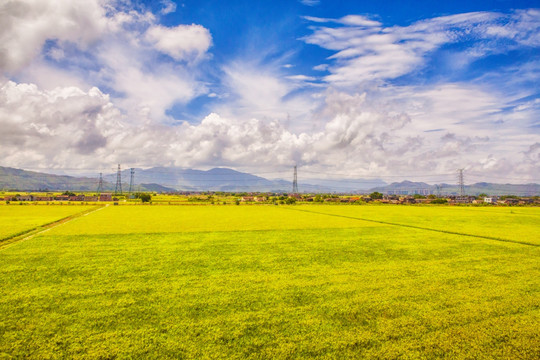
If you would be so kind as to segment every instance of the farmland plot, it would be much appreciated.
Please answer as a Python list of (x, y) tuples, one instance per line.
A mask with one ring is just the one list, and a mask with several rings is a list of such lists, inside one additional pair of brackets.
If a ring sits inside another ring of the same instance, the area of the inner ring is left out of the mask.
[(0, 206), (0, 242), (4, 239), (26, 231), (30, 229), (56, 221), (66, 217), (83, 211), (92, 208), (91, 206), (69, 205), (60, 206), (34, 205), (18, 206), (20, 205)]
[[(537, 359), (540, 355), (540, 335), (537, 330), (540, 319), (540, 247), (466, 236), (302, 211), (303, 207), (244, 206), (214, 207), (123, 207), (119, 205), (80, 218), (0, 252), (0, 358), (239, 358), (362, 358)], [(363, 207), (312, 207), (305, 210), (344, 212)], [(383, 219), (386, 207), (366, 207)], [(394, 222), (397, 216), (390, 211), (387, 218)], [(436, 216), (440, 208), (432, 208)]]

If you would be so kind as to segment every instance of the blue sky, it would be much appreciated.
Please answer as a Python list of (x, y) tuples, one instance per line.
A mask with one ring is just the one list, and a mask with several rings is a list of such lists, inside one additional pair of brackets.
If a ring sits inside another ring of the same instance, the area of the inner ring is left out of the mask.
[(465, 168), (469, 181), (540, 182), (540, 80), (540, 6), (538, 1), (381, 1), (249, 1), (9, 0), (0, 6), (0, 85), (0, 155), (4, 161), (0, 165), (36, 169), (76, 169), (94, 171), (109, 169), (118, 162), (130, 167), (175, 166), (204, 169), (219, 166), (280, 177), (295, 164), (306, 173), (324, 177), (405, 178), (426, 173), (426, 180), (453, 182), (457, 168)]

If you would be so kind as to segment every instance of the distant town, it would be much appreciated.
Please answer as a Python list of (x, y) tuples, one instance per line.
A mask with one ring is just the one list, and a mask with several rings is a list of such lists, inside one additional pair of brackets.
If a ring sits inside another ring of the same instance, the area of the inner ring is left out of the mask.
[(361, 195), (353, 194), (311, 194), (289, 193), (205, 192), (136, 193), (123, 194), (107, 193), (77, 194), (67, 191), (61, 194), (47, 193), (3, 194), (3, 200), (7, 203), (13, 202), (28, 203), (64, 203), (121, 202), (130, 203), (179, 204), (209, 204), (222, 205), (243, 203), (248, 204), (271, 204), (318, 203), (341, 204), (365, 204), (370, 203), (403, 205), (404, 204), (442, 204), (457, 205), (461, 204), (482, 205), (521, 205), (525, 206), (540, 205), (540, 196), (522, 197), (513, 195), (497, 196), (490, 196), (486, 194), (481, 194), (477, 196), (438, 196), (433, 194), (425, 195), (420, 194), (408, 195), (384, 194), (377, 192)]

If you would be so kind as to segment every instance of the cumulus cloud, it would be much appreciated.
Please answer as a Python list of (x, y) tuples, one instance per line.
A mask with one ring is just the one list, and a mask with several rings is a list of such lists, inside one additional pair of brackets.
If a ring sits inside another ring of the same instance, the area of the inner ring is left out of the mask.
[[(95, 86), (110, 89), (115, 104), (135, 122), (151, 119), (157, 123), (165, 120), (167, 109), (177, 103), (185, 103), (206, 91), (204, 80), (197, 78), (202, 74), (193, 69), (193, 64), (205, 58), (211, 43), (211, 36), (208, 30), (197, 24), (167, 27), (157, 24), (158, 20), (154, 14), (143, 9), (135, 10), (130, 3), (102, 0), (72, 1), (46, 1), (20, 0), (1, 4), (0, 22), (7, 25), (0, 28), (0, 68), (8, 77), (11, 73), (19, 80), (38, 84), (42, 88), (51, 90), (57, 87), (73, 85), (85, 89)], [(159, 53), (168, 54), (174, 61), (154, 61)], [(164, 2), (165, 10), (172, 11), (174, 2)]]
[[(493, 130), (487, 122), (474, 133), (463, 127), (422, 134), (418, 129), (417, 119), (422, 111), (429, 113), (430, 94), (426, 93), (414, 115), (401, 111), (402, 105), (389, 98), (374, 97), (366, 93), (350, 94), (333, 90), (327, 92), (320, 116), (328, 121), (317, 131), (292, 132), (283, 121), (273, 119), (225, 117), (215, 113), (208, 115), (198, 124), (182, 123), (176, 126), (157, 125), (152, 123), (133, 124), (111, 101), (109, 97), (94, 87), (86, 92), (74, 87), (42, 91), (36, 85), (7, 82), (0, 89), (0, 124), (2, 128), (0, 153), (6, 166), (97, 169), (119, 162), (140, 166), (172, 165), (190, 167), (230, 166), (234, 167), (278, 169), (297, 164), (303, 169), (325, 174), (343, 173), (348, 168), (348, 176), (362, 176), (423, 173), (448, 174), (461, 167), (481, 171), (485, 174), (499, 174), (503, 170), (513, 169), (515, 175), (523, 176), (524, 181), (538, 176), (537, 161), (539, 147), (534, 135), (510, 134)], [(511, 149), (521, 149), (520, 161), (516, 161), (504, 147), (496, 147), (497, 143), (509, 141), (511, 136), (518, 144)], [(423, 96), (419, 95), (413, 102), (419, 102)]]
[(5, 0), (0, 5), (0, 56), (0, 69), (9, 72), (14, 72), (28, 65), (40, 52), (47, 39), (55, 39), (61, 42), (69, 41), (83, 47), (87, 47), (101, 36), (106, 27), (105, 10), (98, 1), (76, 0), (43, 1), (39, 0)]
[(156, 25), (149, 28), (146, 33), (146, 39), (158, 50), (166, 54), (179, 61), (191, 61), (200, 59), (210, 47), (212, 40), (210, 33), (207, 29), (199, 25), (180, 25), (172, 28)]
[(121, 113), (111, 105), (108, 97), (95, 88), (85, 92), (75, 87), (59, 88), (52, 91), (40, 91), (34, 84), (19, 84), (9, 81), (0, 88), (0, 123), (3, 130), (0, 136), (2, 147), (0, 147), (1, 155), (6, 164), (13, 164), (24, 163), (28, 165), (45, 164), (55, 165), (66, 164), (69, 152), (73, 151), (77, 158), (94, 156), (107, 145), (110, 128), (114, 126)]

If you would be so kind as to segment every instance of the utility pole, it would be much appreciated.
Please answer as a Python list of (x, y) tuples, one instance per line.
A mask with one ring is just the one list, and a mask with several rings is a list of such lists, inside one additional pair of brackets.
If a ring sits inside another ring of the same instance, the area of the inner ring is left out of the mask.
[(130, 177), (129, 194), (133, 193), (132, 192), (132, 191), (134, 183), (134, 178), (135, 170), (136, 169), (132, 168), (130, 170)]
[(115, 189), (115, 195), (122, 195), (122, 189), (121, 172), (121, 168), (120, 164), (118, 164), (117, 173), (117, 177)]
[(102, 173), (100, 173), (99, 176), (99, 180), (97, 190), (98, 196), (103, 190), (103, 182)]
[(465, 195), (464, 182), (464, 177), (463, 173), (464, 169), (458, 169), (458, 176), (459, 194), (459, 199), (462, 200), (466, 200), (464, 199)]
[(292, 190), (293, 194), (297, 194), (298, 193), (298, 189), (297, 172), (297, 167), (295, 164), (294, 168), (293, 183), (293, 188)]

